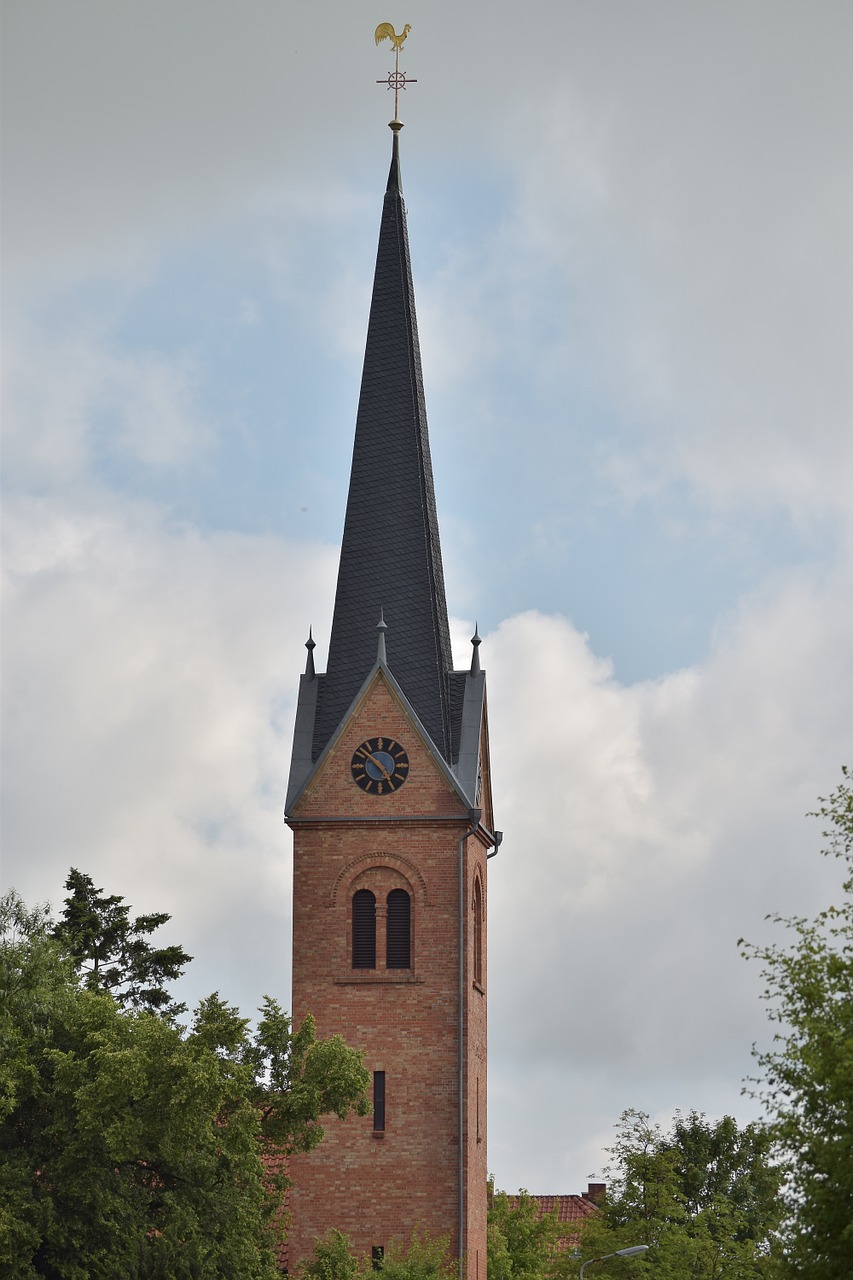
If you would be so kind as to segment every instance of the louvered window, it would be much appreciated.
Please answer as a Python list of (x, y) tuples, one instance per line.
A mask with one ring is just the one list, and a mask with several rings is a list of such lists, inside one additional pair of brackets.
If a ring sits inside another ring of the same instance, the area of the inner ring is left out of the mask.
[(473, 907), (473, 978), (478, 985), (483, 986), (483, 900), (481, 883), (478, 876), (474, 882)]
[(411, 898), (405, 890), (395, 889), (388, 894), (387, 902), (386, 965), (387, 969), (407, 969), (411, 967)]
[(357, 969), (376, 969), (376, 897), (370, 890), (362, 889), (354, 894), (352, 902), (352, 968)]

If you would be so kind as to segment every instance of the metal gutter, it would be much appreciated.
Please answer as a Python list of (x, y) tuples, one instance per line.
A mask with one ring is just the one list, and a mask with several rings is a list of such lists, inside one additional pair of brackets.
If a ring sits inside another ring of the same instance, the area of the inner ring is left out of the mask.
[(464, 1185), (464, 1148), (463, 1144), (465, 1115), (464, 1098), (464, 965), (465, 959), (464, 936), (465, 905), (464, 880), (464, 847), (467, 840), (479, 832), (482, 810), (472, 808), (468, 814), (471, 827), (458, 839), (458, 940), (459, 944), (458, 967), (458, 1180), (458, 1266), (459, 1280), (463, 1280), (465, 1236), (464, 1215), (465, 1206)]

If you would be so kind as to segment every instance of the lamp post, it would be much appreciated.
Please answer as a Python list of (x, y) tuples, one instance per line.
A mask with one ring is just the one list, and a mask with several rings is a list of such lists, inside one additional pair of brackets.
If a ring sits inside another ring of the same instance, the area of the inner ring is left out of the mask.
[(630, 1257), (643, 1253), (648, 1250), (649, 1246), (644, 1244), (623, 1248), (613, 1253), (588, 1260), (582, 1264), (579, 1275), (579, 1280), (583, 1280), (584, 1272), (587, 1267), (595, 1263), (617, 1257)]

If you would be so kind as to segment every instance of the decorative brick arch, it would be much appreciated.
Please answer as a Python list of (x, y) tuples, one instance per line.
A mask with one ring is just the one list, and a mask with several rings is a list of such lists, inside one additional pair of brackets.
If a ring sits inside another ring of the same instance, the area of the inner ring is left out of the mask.
[(385, 867), (397, 872), (407, 881), (419, 906), (429, 906), (428, 894), (425, 880), (417, 866), (409, 860), (399, 855), (382, 852), (377, 852), (363, 855), (352, 860), (343, 867), (333, 883), (327, 904), (330, 908), (337, 906), (339, 894), (342, 886), (349, 886), (362, 872)]

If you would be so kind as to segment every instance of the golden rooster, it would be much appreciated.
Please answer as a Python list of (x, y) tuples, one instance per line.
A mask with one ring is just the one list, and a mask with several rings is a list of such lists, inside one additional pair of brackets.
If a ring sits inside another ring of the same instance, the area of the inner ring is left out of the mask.
[(388, 22), (382, 22), (377, 27), (375, 31), (375, 42), (377, 46), (385, 39), (389, 39), (395, 52), (399, 53), (411, 29), (411, 25), (407, 23), (399, 35), (396, 33), (392, 24)]

